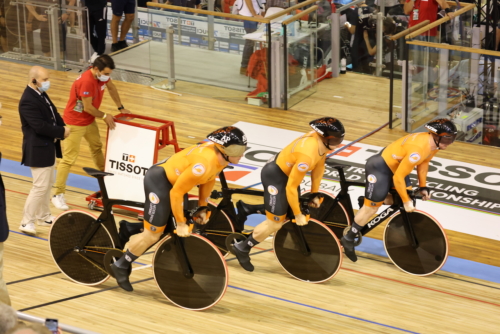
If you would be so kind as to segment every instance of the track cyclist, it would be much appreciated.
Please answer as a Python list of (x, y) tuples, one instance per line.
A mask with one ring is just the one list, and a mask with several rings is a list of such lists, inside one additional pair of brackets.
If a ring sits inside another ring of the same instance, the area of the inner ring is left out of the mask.
[[(110, 266), (120, 287), (127, 291), (134, 291), (129, 279), (130, 265), (138, 258), (161, 237), (171, 212), (175, 218), (177, 235), (181, 237), (189, 237), (190, 231), (183, 210), (184, 195), (188, 193), (193, 187), (199, 185), (199, 206), (206, 206), (208, 198), (213, 188), (218, 174), (230, 163), (237, 164), (245, 152), (247, 144), (246, 136), (239, 128), (232, 126), (227, 126), (210, 133), (207, 137), (209, 141), (189, 147), (175, 154), (169, 158), (151, 167), (145, 175), (144, 183), (146, 200), (144, 208), (144, 230), (129, 242), (129, 246), (123, 256)], [(196, 222), (204, 225), (211, 215), (206, 211), (200, 215)]]
[(341, 240), (346, 256), (353, 262), (357, 261), (354, 245), (354, 240), (357, 234), (361, 229), (378, 210), (382, 204), (392, 204), (392, 196), (388, 195), (390, 188), (394, 187), (402, 199), (405, 211), (410, 213), (415, 211), (414, 205), (407, 192), (407, 188), (411, 186), (409, 175), (416, 166), (420, 191), (423, 200), (428, 200), (431, 196), (429, 190), (426, 186), (426, 179), (430, 161), (439, 150), (444, 150), (456, 140), (457, 129), (453, 122), (447, 119), (436, 119), (424, 125), (428, 132), (413, 133), (405, 136), (390, 144), (379, 153), (369, 158), (365, 166), (365, 195), (363, 204), (355, 216), (353, 224), (348, 232)]
[[(264, 203), (266, 214), (266, 220), (258, 225), (247, 239), (235, 244), (232, 251), (236, 255), (241, 267), (250, 272), (254, 270), (249, 254), (251, 248), (263, 241), (270, 235), (281, 228), (286, 217), (288, 207), (292, 209), (297, 225), (304, 226), (309, 222), (300, 209), (299, 198), (299, 186), (306, 174), (310, 170), (312, 183), (311, 192), (315, 193), (319, 191), (320, 183), (324, 173), (327, 153), (340, 145), (346, 133), (341, 122), (337, 118), (325, 117), (314, 120), (309, 123), (313, 130), (296, 139), (275, 156), (271, 158), (263, 168), (261, 174), (261, 179), (264, 190)], [(314, 195), (309, 205), (316, 208), (320, 206), (322, 198)]]

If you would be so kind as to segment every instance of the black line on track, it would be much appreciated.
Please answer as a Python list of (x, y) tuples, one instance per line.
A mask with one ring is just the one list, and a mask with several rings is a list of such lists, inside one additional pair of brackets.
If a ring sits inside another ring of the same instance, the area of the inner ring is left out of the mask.
[[(10, 176), (3, 174), (2, 175), (3, 178), (8, 178), (21, 181), (24, 182), (32, 183), (32, 181), (26, 180), (25, 180), (18, 178)], [(87, 196), (90, 194), (72, 190), (66, 189), (66, 191), (75, 193), (82, 194)]]
[(58, 274), (62, 272), (59, 271), (57, 272), (55, 272), (41, 275), (32, 277), (19, 280), (10, 282), (7, 282), (6, 285), (10, 285), (27, 281), (31, 280), (45, 277)]
[[(50, 302), (37, 305), (25, 308), (18, 311), (25, 312), (30, 310), (55, 304), (91, 295), (119, 288), (119, 286), (115, 286), (113, 287), (107, 288), (100, 290), (82, 294), (57, 300)], [(153, 277), (141, 280), (131, 283), (136, 284), (148, 281), (153, 279)], [(270, 251), (273, 249), (271, 247), (270, 249), (264, 250), (257, 252), (251, 254), (255, 255)], [(31, 278), (32, 279), (60, 273), (60, 272), (50, 274), (42, 275), (37, 277)], [(236, 260), (236, 257), (225, 261), (225, 262)], [(7, 283), (8, 284), (19, 282), (24, 280), (20, 280), (15, 282)], [(30, 279), (25, 279), (28, 280)]]
[[(438, 276), (439, 276), (451, 279), (453, 279), (472, 284), (478, 285), (495, 289), (500, 290), (500, 288), (499, 287), (491, 286), (486, 284), (469, 281), (464, 279), (458, 278), (453, 277), (437, 273), (432, 274)], [(360, 255), (357, 256), (366, 259), (375, 261), (391, 265), (395, 266), (394, 265), (393, 263), (389, 261), (385, 261), (368, 257)]]
[[(47, 306), (79, 298), (111, 290), (118, 288), (119, 288), (118, 284), (117, 286), (107, 288), (100, 290), (82, 294), (70, 297), (57, 300), (50, 302), (37, 305), (18, 310), (18, 311), (25, 312), (34, 309)], [(154, 278), (153, 277), (133, 282), (130, 284), (135, 284), (140, 283), (151, 280)]]
[(464, 282), (473, 284), (478, 285), (495, 289), (500, 290), (500, 287), (496, 287), (481, 283), (474, 282), (466, 280), (459, 278), (457, 278), (441, 274), (434, 273), (436, 274), (433, 274), (439, 276)]

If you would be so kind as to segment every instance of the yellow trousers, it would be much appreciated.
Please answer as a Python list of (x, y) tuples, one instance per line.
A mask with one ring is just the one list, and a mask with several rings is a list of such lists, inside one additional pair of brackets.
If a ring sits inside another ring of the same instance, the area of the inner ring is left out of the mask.
[(54, 187), (56, 188), (55, 195), (65, 193), (66, 187), (66, 182), (71, 168), (74, 164), (79, 156), (81, 141), (83, 137), (88, 142), (93, 161), (97, 169), (104, 171), (105, 164), (104, 157), (102, 150), (102, 145), (98, 127), (95, 119), (94, 122), (87, 126), (80, 126), (68, 125), (71, 130), (70, 136), (63, 141), (63, 157), (59, 163), (57, 169), (57, 175)]

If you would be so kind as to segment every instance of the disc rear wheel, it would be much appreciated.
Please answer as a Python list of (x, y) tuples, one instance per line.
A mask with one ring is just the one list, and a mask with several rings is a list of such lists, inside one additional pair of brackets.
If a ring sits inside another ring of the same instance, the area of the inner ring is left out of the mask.
[[(324, 198), (320, 208), (316, 209), (316, 208), (309, 207), (310, 213), (310, 217), (319, 221), (325, 224), (329, 229), (333, 231), (338, 239), (342, 238), (344, 229), (351, 224), (349, 217), (345, 208), (342, 203), (336, 202), (335, 198), (331, 195), (327, 193), (322, 192)], [(309, 194), (307, 193), (303, 193), (302, 195)]]
[[(201, 235), (211, 241), (221, 252), (226, 257), (229, 253), (229, 252), (226, 246), (226, 237), (230, 234), (236, 232), (230, 218), (223, 211), (217, 210), (217, 203), (208, 202), (208, 206), (212, 212), (209, 220), (206, 225), (195, 224), (194, 231), (197, 231)], [(195, 209), (198, 205), (198, 199), (193, 197), (189, 198), (189, 209)]]
[(104, 265), (104, 258), (107, 251), (114, 248), (114, 245), (110, 233), (102, 223), (90, 241), (81, 248), (78, 247), (85, 234), (97, 220), (97, 217), (89, 213), (75, 210), (65, 212), (56, 218), (52, 225), (49, 236), (49, 245), (52, 256), (56, 264), (64, 275), (77, 283), (87, 285), (97, 285), (106, 281), (109, 277)]

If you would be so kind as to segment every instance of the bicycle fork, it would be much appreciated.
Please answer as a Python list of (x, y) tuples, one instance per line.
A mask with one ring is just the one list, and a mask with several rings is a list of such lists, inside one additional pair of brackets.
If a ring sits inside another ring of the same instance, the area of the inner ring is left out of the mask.
[(299, 247), (300, 252), (305, 256), (309, 256), (311, 253), (310, 248), (309, 248), (305, 239), (304, 234), (302, 228), (295, 223), (293, 223), (294, 229), (298, 237), (298, 241)]
[(194, 274), (193, 270), (189, 262), (186, 252), (183, 238), (176, 236), (178, 235), (173, 235), (175, 245), (177, 254), (183, 273), (186, 278), (191, 278), (195, 275)]
[(400, 207), (400, 211), (403, 217), (403, 219), (405, 223), (405, 231), (410, 237), (411, 245), (413, 249), (417, 249), (419, 245), (418, 244), (418, 240), (417, 240), (408, 214), (405, 210), (404, 207)]

